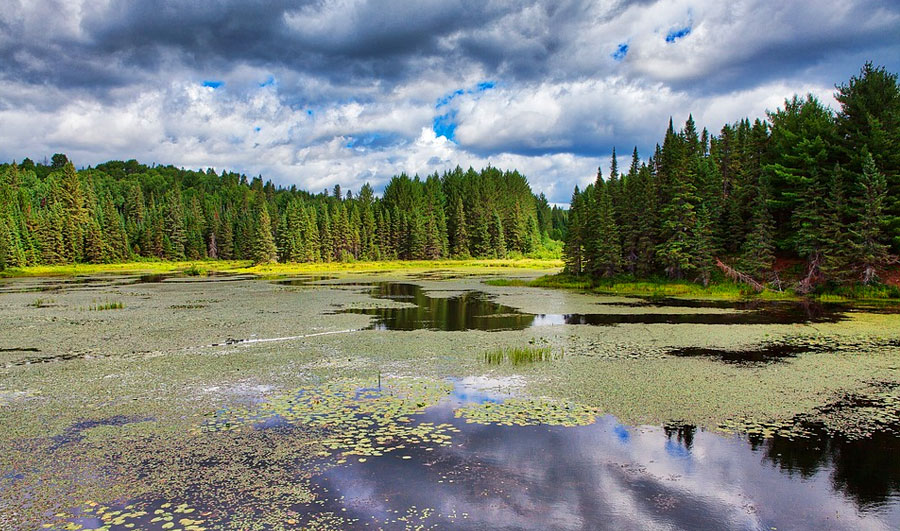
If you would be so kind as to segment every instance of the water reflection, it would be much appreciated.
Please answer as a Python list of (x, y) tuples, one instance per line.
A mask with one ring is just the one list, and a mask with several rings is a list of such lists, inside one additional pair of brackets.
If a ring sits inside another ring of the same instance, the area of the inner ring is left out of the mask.
[[(448, 297), (432, 297), (420, 285), (392, 282), (371, 283), (373, 298), (409, 303), (401, 307), (383, 308), (349, 308), (342, 312), (369, 315), (376, 318), (372, 326), (376, 330), (432, 330), (453, 331), (476, 330), (494, 331), (501, 330), (520, 330), (533, 327), (560, 325), (579, 325), (610, 326), (620, 324), (783, 324), (817, 322), (835, 322), (844, 318), (844, 308), (804, 302), (725, 303), (719, 302), (636, 299), (633, 303), (614, 303), (610, 306), (631, 306), (643, 308), (659, 309), (659, 313), (643, 311), (632, 313), (621, 312), (578, 314), (530, 314), (493, 301), (489, 295), (478, 291), (468, 291)], [(732, 312), (704, 312), (666, 311), (666, 306), (686, 308), (722, 308), (736, 310)]]
[[(411, 507), (433, 509), (428, 525), (466, 529), (826, 529), (895, 528), (900, 525), (900, 465), (896, 458), (899, 438), (891, 433), (856, 442), (834, 440), (821, 433), (819, 438), (792, 441), (782, 438), (752, 443), (737, 437), (727, 438), (686, 425), (628, 428), (609, 415), (584, 427), (526, 426), (509, 427), (461, 423), (453, 417), (454, 403), (445, 403), (422, 414), (421, 422), (454, 422), (462, 431), (453, 445), (430, 452), (412, 448), (410, 461), (388, 455), (331, 469), (316, 480), (330, 495), (325, 508), (359, 519), (360, 524), (383, 522)], [(499, 395), (462, 389), (453, 401), (471, 393), (476, 400), (497, 400)]]

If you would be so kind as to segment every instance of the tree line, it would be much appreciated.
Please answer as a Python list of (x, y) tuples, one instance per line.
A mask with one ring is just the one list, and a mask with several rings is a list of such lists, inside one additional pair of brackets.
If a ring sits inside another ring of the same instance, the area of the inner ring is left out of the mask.
[(743, 120), (724, 126), (718, 135), (698, 130), (691, 116), (679, 131), (670, 120), (663, 142), (645, 162), (634, 148), (629, 166), (620, 172), (614, 150), (607, 179), (598, 171), (596, 182), (573, 192), (563, 253), (567, 272), (605, 278), (627, 273), (639, 277), (665, 276), (708, 283), (714, 269), (762, 288), (767, 284), (783, 287), (779, 272), (784, 264), (803, 264), (795, 287), (806, 292), (823, 283), (874, 282), (893, 263), (900, 248), (900, 87), (897, 75), (866, 62), (860, 73), (835, 89), (839, 109), (834, 111), (810, 95), (788, 99), (782, 108), (767, 113), (767, 120)]
[(392, 178), (380, 199), (368, 183), (355, 194), (342, 191), (340, 185), (317, 194), (285, 187), (234, 172), (196, 171), (167, 166), (147, 166), (134, 161), (113, 161), (78, 171), (63, 153), (40, 165), (29, 159), (0, 166), (0, 268), (45, 264), (97, 263), (120, 262), (140, 257), (170, 260), (223, 259), (296, 262), (525, 256), (557, 251), (566, 225), (566, 211), (550, 205), (543, 194), (535, 196), (523, 174), (489, 167), (479, 171), (456, 169), (422, 179), (401, 174)]

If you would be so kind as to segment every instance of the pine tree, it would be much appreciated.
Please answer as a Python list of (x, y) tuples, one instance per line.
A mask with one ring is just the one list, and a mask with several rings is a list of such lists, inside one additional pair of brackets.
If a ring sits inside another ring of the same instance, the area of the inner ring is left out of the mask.
[(233, 240), (234, 236), (233, 223), (229, 216), (224, 216), (222, 224), (222, 237), (221, 246), (219, 252), (221, 259), (226, 260), (231, 260), (234, 256), (234, 242)]
[(252, 247), (252, 259), (255, 264), (265, 264), (277, 261), (277, 250), (271, 228), (271, 219), (268, 212), (268, 209), (264, 203), (259, 203), (256, 208), (255, 236)]
[(588, 244), (590, 257), (589, 272), (596, 276), (613, 276), (619, 271), (621, 260), (621, 249), (618, 228), (614, 217), (611, 197), (609, 191), (612, 181), (604, 183), (598, 174), (598, 180), (594, 185), (594, 206), (596, 224), (590, 228), (590, 235)]
[(769, 198), (768, 187), (765, 183), (760, 182), (753, 206), (753, 216), (749, 232), (742, 247), (739, 266), (742, 271), (758, 279), (764, 274), (773, 270), (775, 260), (773, 239), (774, 227), (774, 221), (769, 210), (768, 203)]
[(568, 216), (568, 226), (564, 241), (564, 247), (565, 269), (568, 274), (579, 275), (584, 272), (584, 241), (583, 237), (584, 227), (584, 217), (586, 213), (584, 210), (584, 199), (583, 194), (576, 185), (570, 203), (570, 208)]
[(166, 259), (173, 260), (185, 260), (185, 242), (186, 238), (184, 224), (183, 206), (180, 188), (176, 187), (171, 189), (166, 193), (164, 201), (162, 219), (163, 235), (168, 244), (163, 246), (165, 249), (163, 253)]
[(692, 268), (697, 272), (698, 276), (697, 280), (701, 282), (704, 286), (708, 286), (713, 268), (713, 250), (714, 246), (713, 221), (709, 207), (704, 203), (697, 209), (697, 222), (693, 229), (692, 239), (693, 253), (693, 258)]
[(62, 203), (63, 213), (62, 224), (56, 227), (62, 229), (63, 253), (62, 260), (70, 263), (80, 261), (83, 255), (84, 239), (83, 231), (88, 219), (87, 213), (84, 204), (84, 193), (78, 176), (73, 165), (69, 162), (64, 162), (63, 173), (59, 191)]
[(0, 271), (6, 270), (8, 263), (8, 258), (10, 251), (11, 244), (9, 234), (9, 229), (7, 224), (3, 218), (0, 218)]
[(885, 177), (876, 169), (874, 158), (866, 151), (863, 155), (862, 174), (858, 184), (860, 188), (856, 206), (856, 219), (851, 230), (852, 238), (852, 260), (862, 272), (861, 279), (864, 283), (869, 283), (877, 279), (877, 271), (887, 263), (889, 247), (886, 242), (884, 227), (885, 223), (883, 214), (887, 197), (887, 185)]
[(821, 229), (822, 239), (822, 264), (820, 269), (828, 280), (839, 282), (847, 280), (850, 275), (850, 250), (847, 245), (850, 236), (847, 224), (847, 213), (848, 207), (846, 198), (844, 172), (840, 166), (836, 166), (831, 175)]
[(453, 218), (455, 221), (455, 228), (452, 240), (453, 243), (452, 256), (456, 258), (469, 258), (469, 249), (468, 234), (466, 228), (466, 219), (461, 198), (457, 196), (455, 204), (455, 210)]
[(492, 246), (492, 255), (497, 258), (505, 258), (507, 250), (503, 227), (501, 219), (498, 213), (494, 212), (492, 217), (493, 219), (490, 230), (490, 235)]

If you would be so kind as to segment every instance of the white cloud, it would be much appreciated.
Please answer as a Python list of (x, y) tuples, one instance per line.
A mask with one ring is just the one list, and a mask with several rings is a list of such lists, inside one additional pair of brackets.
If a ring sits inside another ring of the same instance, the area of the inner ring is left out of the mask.
[[(476, 11), (460, 8), (467, 1), (439, 2), (391, 11), (366, 2), (326, 1), (296, 11), (226, 2), (213, 14), (200, 5), (158, 10), (110, 0), (105, 3), (43, 1), (16, 2), (0, 15), (0, 69), (0, 159), (38, 158), (63, 151), (80, 165), (133, 157), (145, 162), (232, 169), (315, 190), (337, 183), (356, 190), (367, 179), (377, 186), (397, 172), (425, 174), (457, 166), (517, 168), (554, 202), (567, 202), (573, 186), (592, 182), (598, 165), (608, 166), (608, 154), (614, 145), (624, 158), (636, 144), (644, 158), (661, 138), (670, 114), (680, 125), (691, 111), (699, 124), (713, 131), (744, 116), (759, 117), (793, 94), (812, 92), (831, 105), (833, 86), (857, 71), (859, 56), (869, 51), (896, 71), (900, 9), (878, 0), (834, 1), (813, 10), (805, 4), (745, 0), (731, 3), (664, 0), (645, 2), (530, 2), (513, 9), (498, 3), (480, 3)], [(258, 30), (261, 42), (238, 46), (207, 33), (210, 16), (221, 26), (229, 18), (244, 31)], [(456, 126), (454, 143), (435, 135), (431, 126), (436, 116), (450, 112)], [(261, 19), (284, 27), (256, 27), (248, 17), (248, 9), (269, 10)], [(465, 92), (438, 109), (435, 101), (461, 88)], [(399, 39), (397, 32), (374, 27), (383, 27), (423, 29)], [(669, 31), (688, 28), (690, 33), (668, 44)], [(629, 47), (622, 62), (610, 57), (623, 42)], [(497, 83), (493, 90), (471, 90), (483, 80)], [(202, 87), (203, 80), (224, 80), (222, 88)]]

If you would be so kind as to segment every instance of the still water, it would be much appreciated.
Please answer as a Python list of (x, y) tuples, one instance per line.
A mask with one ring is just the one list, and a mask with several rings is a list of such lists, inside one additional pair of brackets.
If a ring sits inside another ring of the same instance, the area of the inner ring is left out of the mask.
[[(530, 314), (495, 302), (485, 292), (469, 291), (448, 297), (433, 297), (419, 285), (393, 282), (378, 282), (372, 284), (371, 294), (374, 298), (407, 303), (404, 307), (347, 309), (343, 312), (368, 315), (376, 317), (372, 327), (378, 330), (417, 330), (421, 329), (447, 331), (484, 330), (488, 331), (515, 330), (563, 324), (605, 326), (620, 324), (783, 324), (838, 321), (843, 318), (844, 308), (833, 305), (788, 302), (746, 303), (731, 303), (673, 300), (647, 300), (637, 299), (632, 303), (606, 304), (610, 306), (628, 306), (658, 309), (658, 312), (565, 314)], [(733, 312), (712, 313), (699, 311), (695, 313), (666, 311), (666, 307), (733, 309)]]
[[(409, 417), (412, 425), (449, 424), (457, 429), (450, 445), (410, 444), (405, 450), (331, 466), (312, 478), (318, 501), (292, 508), (299, 526), (324, 513), (342, 515), (342, 528), (368, 529), (441, 528), (460, 529), (726, 529), (741, 530), (817, 529), (898, 529), (900, 517), (900, 436), (886, 432), (857, 442), (834, 438), (821, 433), (815, 438), (755, 440), (700, 431), (691, 426), (626, 426), (607, 414), (584, 426), (475, 424), (465, 422), (453, 413), (470, 404), (501, 404), (511, 396), (491, 388), (486, 378), (452, 379), (453, 391), (436, 405)], [(303, 430), (300, 426), (269, 418), (254, 425), (257, 430)], [(156, 528), (150, 520), (159, 501), (138, 505), (150, 509), (149, 514), (134, 522)], [(211, 502), (199, 494), (184, 501), (201, 511)], [(378, 399), (378, 387), (357, 392), (366, 400)], [(266, 460), (254, 464), (257, 473), (266, 474)], [(88, 526), (100, 523), (87, 516), (76, 521)]]

